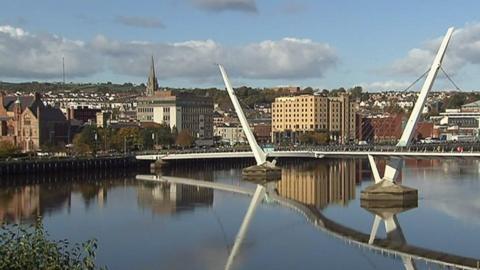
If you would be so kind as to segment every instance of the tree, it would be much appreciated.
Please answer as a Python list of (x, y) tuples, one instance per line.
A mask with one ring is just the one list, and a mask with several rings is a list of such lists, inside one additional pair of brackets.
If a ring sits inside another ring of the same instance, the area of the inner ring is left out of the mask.
[(126, 146), (126, 150), (128, 150), (134, 148), (139, 148), (144, 145), (143, 144), (143, 138), (141, 137), (140, 130), (138, 127), (127, 127), (125, 128), (121, 128), (116, 131), (112, 137), (111, 143), (112, 147), (118, 151), (123, 151)]
[(300, 135), (299, 140), (301, 143), (306, 144), (315, 144), (319, 145), (320, 144), (324, 144), (328, 143), (329, 139), (329, 137), (328, 133), (315, 131), (316, 132), (307, 132)]
[(350, 89), (349, 90), (350, 93), (352, 98), (355, 99), (360, 99), (362, 98), (362, 94), (363, 90), (361, 86), (356, 86)]
[(81, 154), (85, 154), (91, 152), (96, 151), (98, 138), (98, 132), (96, 127), (94, 126), (85, 126), (80, 133), (76, 134), (73, 140), (74, 150), (76, 153)]
[(176, 145), (183, 147), (181, 148), (189, 147), (193, 144), (194, 140), (193, 136), (192, 136), (190, 131), (187, 129), (183, 129), (183, 130), (179, 132), (177, 137), (176, 138)]
[(156, 145), (166, 146), (170, 146), (174, 141), (174, 137), (172, 136), (172, 132), (169, 126), (165, 124), (163, 124), (158, 127), (151, 127), (145, 128), (140, 130), (140, 135), (143, 140), (144, 146), (147, 149), (152, 149)]
[(447, 109), (451, 109), (460, 108), (461, 105), (464, 105), (467, 99), (466, 95), (463, 93), (456, 93), (450, 97), (447, 101), (447, 105), (446, 107)]
[(9, 141), (1, 140), (0, 143), (0, 158), (10, 157), (15, 155), (18, 154), (18, 153), (20, 149), (11, 142)]
[(36, 269), (82, 269), (91, 270), (99, 268), (95, 264), (95, 260), (97, 245), (96, 240), (90, 240), (84, 243), (71, 245), (67, 240), (54, 241), (49, 239), (47, 232), (44, 229), (40, 219), (33, 225), (2, 225), (0, 228), (0, 270), (7, 269), (11, 270)]

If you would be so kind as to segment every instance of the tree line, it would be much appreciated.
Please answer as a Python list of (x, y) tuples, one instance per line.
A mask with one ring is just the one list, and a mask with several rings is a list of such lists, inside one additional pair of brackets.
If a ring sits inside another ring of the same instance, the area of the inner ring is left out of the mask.
[(92, 125), (83, 127), (80, 133), (76, 134), (73, 140), (73, 151), (77, 154), (82, 154), (113, 151), (120, 152), (126, 152), (142, 150), (148, 150), (175, 147), (179, 147), (183, 148), (193, 146), (194, 139), (189, 130), (185, 129), (179, 132), (175, 127), (171, 128), (167, 125), (160, 125), (156, 127), (148, 127), (144, 128), (138, 127), (124, 127), (116, 129), (108, 128), (100, 128)]

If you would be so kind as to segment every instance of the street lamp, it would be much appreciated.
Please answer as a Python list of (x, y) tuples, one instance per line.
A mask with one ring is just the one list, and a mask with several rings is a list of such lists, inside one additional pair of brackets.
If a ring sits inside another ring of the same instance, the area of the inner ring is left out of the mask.
[(155, 149), (155, 134), (152, 130), (152, 149)]
[(94, 153), (96, 156), (97, 148), (97, 142), (98, 136), (97, 132), (94, 133), (94, 137), (95, 143), (94, 142), (94, 147), (93, 151), (94, 149)]

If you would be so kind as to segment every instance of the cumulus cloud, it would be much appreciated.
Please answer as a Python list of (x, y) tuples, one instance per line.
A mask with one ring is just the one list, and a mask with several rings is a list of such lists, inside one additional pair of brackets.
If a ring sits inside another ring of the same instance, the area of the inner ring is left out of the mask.
[[(455, 73), (463, 67), (469, 64), (480, 64), (480, 23), (471, 23), (462, 28), (456, 29), (453, 35), (446, 53), (443, 64), (446, 70), (450, 73)], [(419, 48), (411, 49), (405, 57), (394, 61), (390, 69), (392, 73), (397, 74), (420, 75), (427, 70), (430, 66), (444, 36), (427, 41)]]
[(155, 18), (144, 17), (130, 16), (118, 16), (114, 18), (116, 22), (126, 26), (142, 28), (165, 28), (165, 25), (159, 19)]
[(230, 54), (234, 58), (229, 60), (236, 69), (235, 70), (240, 76), (250, 78), (265, 78), (269, 79), (282, 78), (307, 78), (322, 77), (325, 71), (335, 65), (338, 59), (334, 49), (327, 44), (313, 42), (312, 40), (307, 39), (285, 38), (278, 41), (267, 40), (259, 43), (251, 44), (239, 49), (237, 53)]
[(36, 36), (21, 29), (7, 26), (0, 26), (0, 74), (5, 77), (28, 78), (58, 78), (61, 73), (61, 57), (65, 56), (68, 77), (84, 77), (108, 70), (116, 74), (145, 77), (148, 71), (150, 56), (154, 54), (158, 76), (162, 79), (185, 78), (195, 81), (207, 80), (218, 76), (218, 69), (214, 63), (223, 63), (232, 77), (239, 77), (249, 79), (288, 79), (321, 78), (327, 71), (335, 66), (338, 60), (335, 50), (327, 44), (313, 41), (308, 39), (286, 38), (279, 40), (269, 40), (247, 44), (243, 46), (225, 46), (212, 40), (196, 40), (174, 43), (157, 43), (141, 41), (116, 41), (102, 35), (98, 35), (91, 41), (73, 41), (53, 35)]
[(253, 12), (257, 12), (257, 6), (255, 0), (189, 0), (197, 7), (206, 10), (216, 12), (228, 11), (228, 10), (232, 11)]
[(91, 51), (85, 43), (81, 41), (71, 40), (48, 34), (38, 35), (31, 34), (21, 28), (17, 28), (8, 26), (0, 26), (0, 74), (5, 77), (22, 78), (57, 78), (61, 76), (62, 68), (62, 57), (65, 57), (68, 67), (68, 71), (77, 76), (86, 76), (94, 74), (100, 70), (100, 66), (95, 53)]

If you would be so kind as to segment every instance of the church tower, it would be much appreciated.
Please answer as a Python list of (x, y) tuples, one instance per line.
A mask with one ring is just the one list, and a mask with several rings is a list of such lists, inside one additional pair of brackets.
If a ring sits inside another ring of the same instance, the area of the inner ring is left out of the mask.
[(153, 54), (151, 60), (151, 65), (149, 75), (147, 84), (146, 89), (146, 96), (153, 96), (155, 91), (159, 90), (158, 89), (158, 82), (155, 73), (154, 61)]

